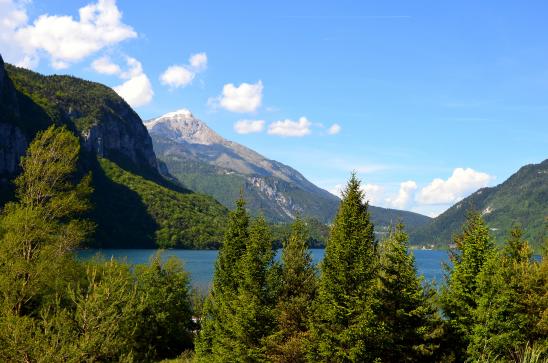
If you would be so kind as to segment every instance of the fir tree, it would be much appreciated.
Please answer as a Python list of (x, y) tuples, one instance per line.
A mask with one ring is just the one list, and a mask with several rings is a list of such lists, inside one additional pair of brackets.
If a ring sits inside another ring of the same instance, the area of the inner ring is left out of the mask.
[(272, 249), (272, 241), (271, 234), (265, 219), (261, 216), (254, 220), (250, 227), (249, 240), (244, 254), (238, 265), (240, 282), (233, 311), (228, 317), (228, 325), (232, 335), (224, 341), (220, 350), (213, 353), (225, 361), (234, 362), (257, 362), (266, 361), (266, 339), (275, 329), (274, 308), (276, 302), (277, 270), (274, 264), (274, 253)]
[(379, 338), (382, 330), (377, 321), (379, 304), (375, 296), (375, 285), (378, 274), (378, 260), (373, 225), (370, 220), (367, 202), (364, 202), (364, 195), (360, 188), (360, 183), (353, 174), (343, 193), (343, 197), (338, 210), (325, 251), (325, 255), (321, 268), (321, 274), (314, 316), (311, 326), (312, 347), (309, 358), (314, 361), (336, 361), (340, 362), (359, 361), (372, 361), (378, 357)]
[(284, 243), (281, 258), (282, 262), (281, 281), (281, 287), (275, 312), (276, 313), (277, 331), (269, 339), (269, 359), (274, 362), (304, 362), (306, 358), (305, 354), (309, 336), (307, 324), (311, 310), (311, 303), (315, 298), (317, 286), (315, 266), (314, 268), (311, 255), (307, 245), (308, 235), (307, 227), (298, 216), (291, 228), (291, 234)]
[(444, 314), (447, 318), (451, 344), (457, 360), (464, 360), (474, 324), (474, 312), (477, 307), (481, 292), (478, 289), (478, 276), (494, 252), (494, 244), (490, 236), (488, 227), (478, 212), (470, 211), (463, 226), (462, 233), (454, 237), (456, 249), (451, 255), (452, 265), (441, 293), (441, 302)]
[(432, 302), (433, 290), (423, 287), (422, 279), (417, 276), (414, 256), (408, 251), (408, 237), (403, 228), (403, 224), (399, 223), (386, 239), (380, 245), (379, 297), (382, 305), (380, 318), (386, 330), (382, 343), (383, 350), (382, 357), (382, 362), (419, 362), (436, 361), (437, 357), (435, 355), (441, 333), (441, 320)]
[(239, 272), (239, 262), (245, 251), (247, 242), (249, 238), (249, 216), (245, 208), (245, 202), (242, 195), (236, 203), (236, 209), (230, 213), (228, 224), (225, 234), (224, 242), (219, 251), (219, 255), (216, 262), (212, 288), (204, 304), (201, 323), (201, 328), (196, 341), (196, 347), (197, 357), (205, 361), (212, 359), (212, 354), (217, 353), (226, 339), (230, 339), (232, 333), (228, 329), (227, 317), (234, 312), (234, 303), (240, 283)]
[(506, 359), (513, 360), (512, 354), (527, 345), (531, 345), (540, 339), (543, 334), (537, 328), (543, 310), (536, 307), (542, 296), (538, 292), (538, 287), (543, 288), (536, 280), (538, 265), (532, 259), (532, 250), (522, 236), (523, 234), (519, 227), (514, 227), (502, 251), (492, 255), (478, 277), (478, 291), (480, 295), (477, 308), (474, 312), (474, 327), (468, 349), (469, 357), (474, 360), (483, 360), (496, 357), (500, 360)]

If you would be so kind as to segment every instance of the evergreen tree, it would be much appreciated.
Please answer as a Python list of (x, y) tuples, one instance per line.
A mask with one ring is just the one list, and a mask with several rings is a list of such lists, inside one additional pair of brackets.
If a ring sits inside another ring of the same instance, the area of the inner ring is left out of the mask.
[(403, 224), (399, 223), (386, 239), (380, 245), (379, 297), (382, 305), (380, 318), (386, 330), (382, 342), (382, 362), (425, 362), (438, 360), (435, 355), (441, 333), (441, 320), (432, 302), (433, 290), (423, 287), (422, 279), (417, 276), (414, 256), (408, 251), (408, 237), (403, 228)]
[(454, 237), (456, 248), (451, 257), (452, 265), (441, 293), (441, 302), (444, 314), (447, 318), (451, 344), (455, 354), (455, 358), (460, 361), (464, 360), (474, 324), (474, 312), (477, 307), (481, 292), (478, 289), (478, 276), (494, 252), (494, 244), (489, 234), (489, 230), (479, 212), (470, 211), (463, 226), (462, 233)]
[(229, 214), (229, 219), (223, 244), (220, 249), (218, 257), (216, 262), (212, 288), (204, 304), (201, 322), (201, 329), (196, 340), (196, 351), (198, 359), (206, 361), (213, 359), (212, 354), (216, 355), (221, 348), (224, 340), (230, 338), (231, 333), (228, 329), (228, 316), (234, 313), (234, 302), (240, 285), (239, 270), (239, 262), (245, 251), (247, 242), (249, 238), (249, 216), (245, 208), (245, 202), (242, 195), (236, 203), (236, 209)]
[(275, 325), (274, 310), (277, 292), (277, 269), (274, 264), (274, 253), (272, 249), (272, 237), (265, 219), (261, 216), (254, 220), (250, 227), (249, 240), (244, 254), (238, 265), (240, 282), (235, 302), (235, 309), (228, 317), (229, 328), (233, 334), (230, 338), (226, 339), (221, 349), (215, 354), (230, 362), (259, 362), (266, 361), (266, 339), (274, 331)]
[(321, 268), (321, 274), (314, 316), (311, 326), (312, 347), (309, 358), (313, 361), (336, 361), (340, 362), (359, 361), (372, 361), (379, 356), (379, 340), (383, 328), (377, 322), (379, 303), (375, 297), (375, 285), (378, 274), (378, 260), (373, 225), (370, 220), (367, 202), (364, 202), (364, 195), (360, 188), (360, 183), (353, 174), (344, 191), (338, 212), (334, 221), (325, 251), (325, 255)]
[(281, 287), (275, 312), (277, 325), (277, 331), (269, 338), (269, 359), (274, 362), (304, 362), (309, 333), (307, 325), (311, 311), (311, 303), (315, 298), (317, 286), (315, 266), (314, 268), (311, 255), (307, 245), (308, 233), (306, 226), (298, 216), (291, 228), (291, 234), (284, 243), (281, 258), (282, 262), (281, 273)]
[(532, 250), (522, 236), (522, 230), (518, 227), (514, 227), (502, 251), (492, 255), (478, 277), (478, 289), (480, 296), (474, 317), (475, 323), (468, 351), (470, 359), (478, 360), (495, 357), (500, 360), (506, 359), (513, 360), (512, 354), (526, 346), (534, 344), (544, 335), (546, 338), (546, 330), (542, 333), (537, 326), (541, 318), (542, 310), (537, 305), (542, 298), (538, 288), (547, 287), (538, 284), (537, 278), (538, 264), (532, 260)]

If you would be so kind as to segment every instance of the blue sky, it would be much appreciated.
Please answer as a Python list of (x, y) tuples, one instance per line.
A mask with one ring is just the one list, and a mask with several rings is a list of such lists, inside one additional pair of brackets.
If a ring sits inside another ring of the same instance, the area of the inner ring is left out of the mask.
[[(223, 136), (250, 147), (268, 157), (293, 166), (318, 185), (334, 192), (356, 169), (372, 204), (436, 215), (479, 187), (499, 184), (524, 164), (541, 162), (548, 155), (548, 3), (507, 1), (390, 1), (377, 2), (347, 1), (138, 1), (28, 1), (0, 0), (0, 52), (6, 60), (45, 73), (66, 73), (108, 84), (130, 101), (144, 120), (185, 107)], [(241, 120), (239, 132), (234, 127)]]

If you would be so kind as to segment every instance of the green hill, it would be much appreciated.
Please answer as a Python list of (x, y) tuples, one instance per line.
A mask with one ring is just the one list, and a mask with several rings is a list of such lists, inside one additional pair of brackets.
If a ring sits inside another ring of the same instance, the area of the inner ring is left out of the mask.
[(80, 137), (82, 148), (80, 168), (82, 173), (92, 171), (94, 192), (92, 199), (95, 206), (91, 215), (97, 226), (96, 237), (90, 242), (91, 246), (118, 248), (151, 248), (155, 247), (206, 248), (216, 248), (222, 239), (222, 232), (228, 210), (211, 197), (192, 192), (171, 179), (167, 179), (160, 174), (150, 137), (140, 118), (123, 99), (110, 88), (103, 85), (69, 76), (45, 76), (25, 69), (3, 64), (0, 56), (0, 200), (5, 201), (12, 197), (11, 179), (18, 173), (18, 161), (37, 131), (44, 129), (52, 123), (65, 125)]
[(482, 188), (456, 204), (424, 226), (411, 233), (410, 239), (413, 244), (434, 244), (438, 246), (445, 247), (452, 242), (452, 235), (459, 231), (465, 219), (466, 211), (472, 209), (480, 211), (491, 229), (491, 233), (499, 243), (503, 241), (513, 223), (520, 224), (524, 230), (525, 236), (534, 247), (538, 250), (543, 241), (548, 223), (548, 166), (548, 159), (538, 164), (525, 165), (503, 183), (491, 188)]

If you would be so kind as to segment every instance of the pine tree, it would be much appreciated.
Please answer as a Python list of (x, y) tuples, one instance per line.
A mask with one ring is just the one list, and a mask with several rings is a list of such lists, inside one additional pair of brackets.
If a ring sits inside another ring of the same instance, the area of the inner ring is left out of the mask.
[(542, 297), (538, 295), (538, 286), (535, 273), (538, 269), (538, 265), (532, 259), (532, 250), (522, 236), (522, 230), (518, 227), (514, 227), (502, 251), (492, 255), (478, 277), (478, 289), (480, 296), (477, 308), (474, 313), (474, 327), (468, 352), (470, 358), (476, 360), (496, 357), (501, 360), (504, 358), (512, 360), (512, 353), (539, 340), (542, 335), (537, 327), (541, 317), (542, 310), (535, 307)]
[(304, 362), (306, 358), (305, 354), (308, 342), (308, 329), (307, 324), (311, 311), (311, 302), (315, 299), (317, 286), (316, 273), (310, 252), (307, 245), (308, 235), (307, 227), (298, 216), (292, 225), (290, 237), (284, 243), (281, 258), (282, 262), (281, 285), (275, 312), (277, 325), (277, 331), (269, 339), (269, 360), (276, 362)]
[(462, 233), (454, 237), (456, 248), (451, 257), (452, 265), (441, 293), (441, 301), (443, 312), (447, 318), (451, 344), (455, 354), (456, 359), (460, 361), (464, 360), (474, 324), (474, 312), (477, 307), (481, 293), (478, 289), (478, 276), (494, 252), (494, 244), (490, 236), (488, 228), (480, 214), (474, 211), (470, 211), (463, 226)]
[(417, 276), (414, 256), (408, 252), (408, 237), (403, 228), (403, 224), (399, 223), (386, 239), (380, 245), (380, 255), (379, 296), (382, 306), (380, 317), (386, 331), (382, 341), (383, 352), (382, 353), (382, 362), (419, 362), (436, 361), (437, 357), (435, 355), (441, 333), (441, 320), (432, 302), (433, 290), (423, 287), (422, 279)]
[[(229, 214), (228, 226), (225, 232), (224, 242), (219, 251), (218, 257), (216, 262), (212, 288), (206, 299), (202, 314), (201, 329), (196, 340), (196, 351), (198, 359), (206, 361), (214, 359), (222, 361), (218, 354), (224, 340), (231, 338), (231, 333), (228, 329), (227, 317), (234, 312), (234, 302), (240, 285), (239, 270), (239, 262), (244, 254), (249, 237), (249, 216), (245, 208), (245, 202), (242, 195), (236, 203), (236, 209)], [(216, 357), (211, 357), (215, 353)]]
[(378, 274), (378, 259), (373, 225), (370, 220), (367, 202), (364, 202), (364, 195), (360, 188), (360, 183), (353, 174), (344, 191), (338, 212), (334, 221), (325, 251), (325, 255), (321, 268), (318, 296), (315, 306), (315, 311), (311, 327), (312, 347), (309, 358), (314, 361), (336, 361), (340, 362), (361, 361), (372, 361), (379, 356), (378, 348), (382, 329), (377, 322), (379, 303), (375, 297), (375, 285)]

